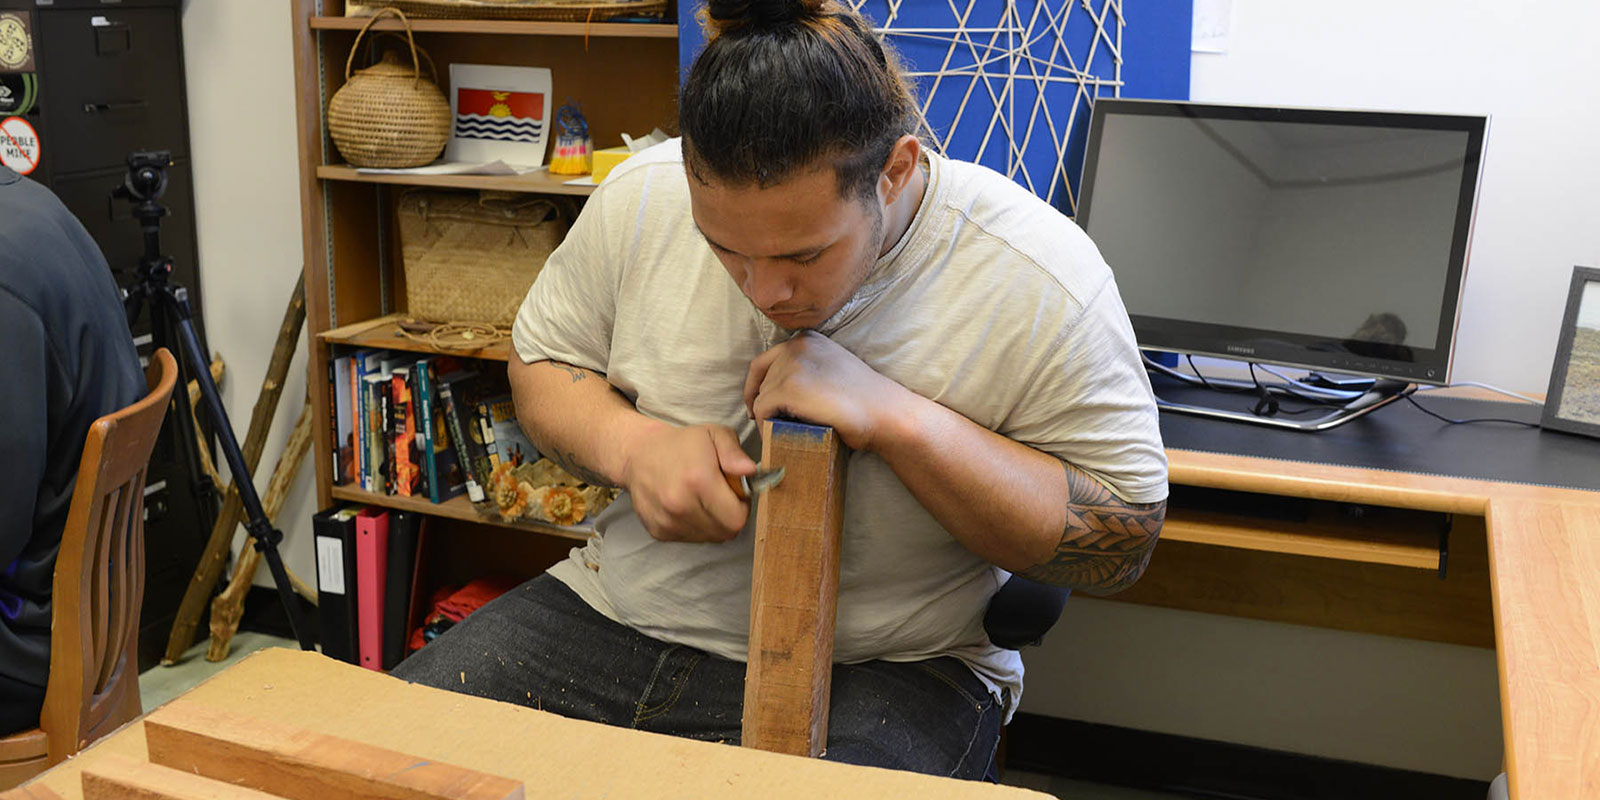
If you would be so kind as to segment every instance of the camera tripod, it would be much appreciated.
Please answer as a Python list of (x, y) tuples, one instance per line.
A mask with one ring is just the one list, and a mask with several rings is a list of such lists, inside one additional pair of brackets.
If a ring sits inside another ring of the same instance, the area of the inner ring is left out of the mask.
[[(153, 346), (175, 350), (197, 384), (247, 516), (244, 527), (268, 565), (294, 635), (303, 650), (314, 650), (314, 642), (277, 547), (284, 536), (268, 520), (206, 361), (206, 352), (196, 333), (186, 288), (169, 280), (174, 261), (160, 252), (160, 220), (168, 211), (158, 201), (166, 187), (170, 154), (164, 150), (131, 153), (125, 182), (112, 193), (135, 204), (133, 214), (140, 224), (144, 241), (144, 253), (138, 263), (134, 286), (124, 291), (124, 305), (130, 325), (138, 318), (143, 307), (149, 306)], [(198, 448), (187, 391), (173, 393), (178, 431), (177, 447), (183, 448), (190, 466), (198, 460), (190, 448)], [(207, 478), (194, 478), (199, 505), (208, 516), (214, 515)]]

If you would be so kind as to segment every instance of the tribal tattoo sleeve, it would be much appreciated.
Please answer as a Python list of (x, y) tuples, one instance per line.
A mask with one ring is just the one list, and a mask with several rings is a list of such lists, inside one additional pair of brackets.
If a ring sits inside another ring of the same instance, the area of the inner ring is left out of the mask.
[(1099, 481), (1070, 464), (1064, 464), (1068, 476), (1067, 523), (1053, 555), (1046, 561), (1017, 573), (1034, 581), (1081, 590), (1094, 594), (1110, 594), (1129, 587), (1141, 576), (1151, 557), (1165, 517), (1166, 502), (1139, 504), (1123, 502)]

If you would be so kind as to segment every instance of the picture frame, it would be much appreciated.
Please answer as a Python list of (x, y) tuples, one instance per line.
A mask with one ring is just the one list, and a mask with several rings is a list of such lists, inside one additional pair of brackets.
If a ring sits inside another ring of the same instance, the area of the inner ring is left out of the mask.
[(1574, 267), (1541, 423), (1542, 428), (1600, 438), (1600, 268)]
[(466, 64), (451, 64), (449, 68), (452, 135), (444, 152), (444, 159), (451, 162), (484, 163), (496, 161), (523, 168), (537, 168), (544, 164), (551, 113), (552, 72), (547, 68)]

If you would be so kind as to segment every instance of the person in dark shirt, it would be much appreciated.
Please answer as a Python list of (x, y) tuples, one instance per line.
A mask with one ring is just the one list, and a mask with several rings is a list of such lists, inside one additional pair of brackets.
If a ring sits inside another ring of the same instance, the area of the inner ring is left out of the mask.
[(47, 188), (0, 165), (0, 379), (0, 463), (6, 473), (0, 483), (0, 736), (37, 726), (48, 674), (54, 568), (88, 429), (94, 420), (137, 401), (145, 392), (145, 382), (113, 277), (98, 247), (78, 221)]

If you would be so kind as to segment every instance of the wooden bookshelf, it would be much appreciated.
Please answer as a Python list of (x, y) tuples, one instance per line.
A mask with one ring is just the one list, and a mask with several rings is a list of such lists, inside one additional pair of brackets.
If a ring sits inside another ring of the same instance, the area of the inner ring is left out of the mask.
[(364, 173), (354, 167), (340, 164), (317, 166), (316, 175), (321, 180), (348, 181), (366, 183), (462, 189), (487, 190), (579, 196), (588, 196), (595, 190), (595, 185), (570, 185), (565, 182), (583, 176), (553, 175), (543, 170), (522, 175), (447, 175)]
[[(411, 28), (416, 33), (452, 33), (527, 36), (531, 35), (548, 36), (650, 38), (678, 38), (678, 25), (671, 23), (559, 22), (524, 20), (438, 19), (410, 18)], [(309, 23), (312, 30), (358, 31), (368, 21), (365, 17), (312, 16)], [(373, 24), (373, 31), (400, 31), (404, 29), (396, 19), (388, 18)]]
[(433, 354), (503, 362), (508, 361), (511, 345), (510, 339), (503, 339), (477, 350), (442, 349), (402, 334), (401, 323), (407, 316), (401, 313), (394, 313), (370, 320), (347, 325), (320, 333), (319, 338), (326, 342), (348, 346)]
[(363, 490), (347, 484), (331, 487), (332, 496), (337, 499), (369, 505), (402, 510), (434, 516), (468, 521), (482, 524), (586, 542), (593, 532), (583, 529), (571, 528), (533, 521), (506, 522), (494, 517), (480, 514), (466, 496), (458, 496), (437, 505), (426, 498), (382, 494)]
[[(395, 216), (397, 190), (411, 186), (587, 197), (595, 187), (566, 185), (567, 177), (538, 172), (519, 176), (363, 174), (342, 160), (325, 126), (326, 105), (345, 82), (346, 65), (358, 32), (370, 19), (344, 16), (344, 0), (290, 0), (296, 81), (296, 104), (308, 327), (311, 338), (308, 366), (316, 440), (331, 441), (333, 426), (328, 370), (331, 361), (353, 347), (442, 354), (502, 363), (510, 357), (510, 341), (501, 341), (474, 351), (445, 350), (398, 334), (407, 306), (403, 251)], [(577, 22), (466, 19), (411, 19), (410, 26), (434, 68), (431, 79), (447, 92), (452, 64), (488, 64), (547, 68), (551, 73), (553, 102), (580, 103), (596, 147), (621, 145), (621, 135), (674, 129), (679, 71), (677, 18), (671, 15), (663, 23)], [(482, 517), (464, 499), (442, 504), (382, 496), (336, 485), (331, 447), (315, 450), (319, 507), (338, 499), (411, 510), (446, 519), (463, 535), (506, 536), (508, 527), (517, 533), (551, 534), (559, 544), (582, 535), (552, 527), (527, 524), (507, 525)], [(383, 19), (373, 25), (377, 31), (401, 31), (398, 20)], [(371, 53), (356, 58), (357, 69), (369, 65)]]

